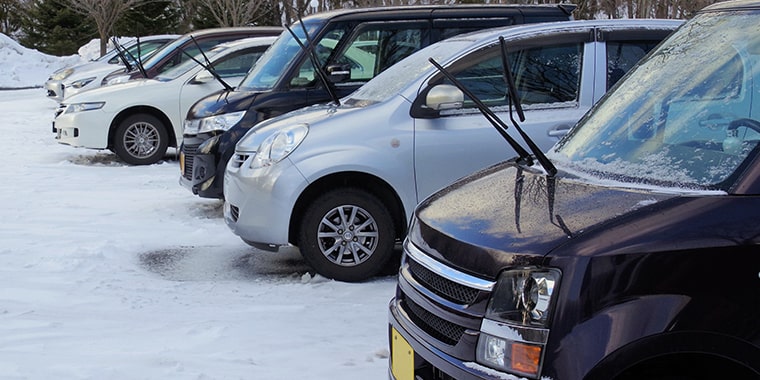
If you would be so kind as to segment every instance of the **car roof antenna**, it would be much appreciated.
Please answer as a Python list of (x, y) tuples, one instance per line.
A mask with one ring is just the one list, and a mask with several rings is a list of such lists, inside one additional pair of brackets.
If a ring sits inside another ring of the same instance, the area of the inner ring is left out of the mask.
[(224, 87), (226, 91), (234, 91), (233, 87), (224, 81), (215, 69), (212, 63), (208, 58), (201, 47), (193, 36), (190, 36), (191, 39), (197, 48), (198, 48), (206, 63), (206, 65), (188, 53), (182, 48), (182, 52), (205, 69)]
[(502, 63), (504, 70), (504, 76), (507, 86), (509, 94), (509, 113), (511, 122), (528, 146), (548, 175), (552, 177), (556, 175), (557, 169), (543, 152), (530, 137), (527, 135), (514, 118), (513, 111), (513, 105), (521, 121), (525, 120), (524, 113), (517, 92), (516, 87), (508, 61), (508, 56), (505, 39), (500, 36), (499, 39), (501, 50)]
[(303, 22), (299, 16), (299, 23), (300, 23), (307, 41), (308, 47), (304, 45), (290, 27), (286, 25), (285, 27), (303, 50), (307, 52), (318, 77), (325, 87), (331, 99), (336, 105), (340, 106), (340, 100), (330, 82), (327, 78), (327, 75), (319, 62), (314, 45)]
[(117, 52), (117, 55), (124, 64), (126, 68), (127, 72), (131, 72), (133, 69), (132, 65), (129, 62), (126, 57), (124, 53), (123, 48), (118, 42), (116, 38), (117, 37), (112, 37), (112, 41)]
[(499, 118), (479, 99), (451, 74), (432, 58), (428, 59), (441, 73), (468, 97), (472, 100), (478, 109), (492, 125), (497, 131), (509, 144), (518, 155), (518, 163), (528, 166), (532, 165), (533, 161), (529, 153), (511, 136), (507, 132), (508, 126)]

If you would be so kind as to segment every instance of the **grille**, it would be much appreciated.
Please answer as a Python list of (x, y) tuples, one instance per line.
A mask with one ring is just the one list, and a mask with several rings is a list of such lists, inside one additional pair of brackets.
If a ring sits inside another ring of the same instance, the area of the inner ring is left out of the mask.
[(184, 155), (184, 166), (183, 177), (189, 180), (192, 180), (194, 163), (194, 157), (200, 144), (189, 145), (184, 143), (182, 147), (182, 152)]
[(233, 206), (235, 205), (230, 205), (230, 213), (231, 217), (234, 222), (237, 222), (239, 217), (239, 207)]
[(410, 273), (416, 280), (425, 285), (425, 287), (442, 297), (454, 302), (461, 304), (470, 304), (474, 302), (479, 292), (478, 290), (465, 286), (447, 279), (431, 271), (422, 265), (410, 258), (408, 261)]
[(408, 314), (413, 323), (419, 327), (428, 334), (438, 340), (444, 343), (452, 346), (457, 344), (464, 332), (465, 328), (445, 320), (424, 309), (424, 308), (410, 300), (406, 299), (405, 303)]

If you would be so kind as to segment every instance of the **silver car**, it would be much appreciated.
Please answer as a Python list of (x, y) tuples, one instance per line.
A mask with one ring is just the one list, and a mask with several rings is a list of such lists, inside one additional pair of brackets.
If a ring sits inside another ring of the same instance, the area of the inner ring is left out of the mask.
[[(302, 255), (318, 274), (342, 281), (361, 281), (378, 273), (392, 257), (396, 241), (406, 233), (409, 219), (417, 203), (434, 191), (471, 172), (512, 157), (515, 153), (468, 99), (431, 64), (430, 57), (442, 65), (504, 120), (509, 119), (500, 38), (504, 39), (518, 94), (525, 110), (526, 121), (520, 124), (543, 151), (556, 143), (613, 84), (661, 40), (682, 23), (677, 20), (636, 20), (573, 21), (517, 26), (460, 36), (429, 46), (388, 69), (336, 105), (312, 106), (259, 124), (240, 141), (226, 169), (224, 187), (226, 222), (233, 232), (255, 247), (274, 249), (286, 245), (298, 246)], [(522, 141), (512, 128), (507, 132)]]

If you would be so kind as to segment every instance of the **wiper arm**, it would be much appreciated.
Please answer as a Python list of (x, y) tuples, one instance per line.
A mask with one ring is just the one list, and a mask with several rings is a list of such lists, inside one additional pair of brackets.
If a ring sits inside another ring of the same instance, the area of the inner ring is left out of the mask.
[(232, 86), (225, 82), (214, 68), (212, 63), (205, 54), (202, 49), (193, 36), (190, 36), (191, 39), (197, 48), (198, 48), (206, 63), (206, 65), (182, 49), (182, 53), (190, 58), (197, 63), (202, 67), (208, 71), (228, 92), (234, 90)]
[(127, 71), (127, 72), (131, 72), (133, 69), (132, 65), (129, 62), (126, 57), (124, 53), (123, 47), (120, 45), (115, 37), (112, 37), (112, 41), (117, 52), (117, 55), (125, 66)]
[(525, 120), (524, 113), (518, 95), (507, 57), (506, 43), (503, 37), (499, 37), (504, 75), (507, 84), (509, 95), (509, 108), (510, 119), (514, 127), (519, 133), (546, 172), (551, 176), (556, 176), (557, 169), (543, 152), (535, 143), (530, 136), (528, 136), (513, 117), (512, 107), (513, 103), (521, 122)]
[(314, 68), (316, 74), (325, 87), (331, 99), (336, 105), (340, 106), (340, 100), (330, 82), (327, 78), (327, 75), (319, 62), (314, 45), (303, 23), (299, 18), (299, 23), (300, 23), (307, 41), (308, 47), (303, 44), (298, 37), (289, 26), (285, 26), (288, 31), (303, 50), (307, 52)]
[(529, 153), (511, 136), (507, 132), (508, 126), (499, 118), (478, 98), (457, 79), (432, 58), (428, 59), (443, 75), (472, 100), (478, 109), (493, 126), (501, 136), (505, 139), (518, 155), (518, 163), (528, 166), (532, 165), (533, 161)]

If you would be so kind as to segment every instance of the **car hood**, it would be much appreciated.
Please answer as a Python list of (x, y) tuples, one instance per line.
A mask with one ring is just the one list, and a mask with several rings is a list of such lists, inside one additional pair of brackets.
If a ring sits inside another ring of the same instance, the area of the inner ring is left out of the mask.
[(169, 82), (161, 82), (154, 79), (135, 79), (127, 82), (95, 88), (72, 96), (66, 99), (65, 103), (69, 104), (76, 103), (102, 101), (119, 103), (144, 99), (147, 94), (154, 94), (155, 91), (164, 91), (159, 89), (165, 88)]
[(188, 115), (188, 119), (197, 119), (209, 117), (217, 115), (230, 113), (247, 110), (260, 92), (232, 90), (234, 91), (221, 90), (205, 97), (196, 102), (189, 110)]
[(587, 183), (562, 175), (551, 178), (540, 172), (521, 168), (511, 161), (484, 170), (463, 179), (426, 199), (416, 208), (414, 224), (410, 228), (409, 240), (436, 259), (461, 270), (482, 275), (495, 279), (502, 268), (515, 265), (533, 263), (556, 248), (622, 215), (679, 195), (640, 190), (608, 187)]
[(333, 104), (319, 104), (306, 107), (263, 121), (248, 131), (238, 144), (236, 150), (242, 152), (254, 152), (263, 141), (273, 132), (282, 128), (298, 124), (307, 124), (312, 128), (319, 128), (323, 125), (336, 128), (347, 124), (338, 120), (357, 111), (364, 109), (364, 107), (358, 107), (336, 106)]

